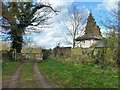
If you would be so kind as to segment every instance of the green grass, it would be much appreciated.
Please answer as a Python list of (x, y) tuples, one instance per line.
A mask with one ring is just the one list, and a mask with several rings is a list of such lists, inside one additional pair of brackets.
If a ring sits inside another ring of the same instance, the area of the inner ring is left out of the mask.
[(118, 77), (114, 77), (116, 76), (117, 76), (117, 75), (116, 71), (108, 69), (108, 70), (103, 71), (102, 69), (93, 67), (94, 66), (89, 66), (81, 64), (74, 66), (76, 65), (72, 65), (64, 64), (56, 59), (51, 59), (44, 61), (39, 64), (38, 65), (40, 71), (52, 82), (57, 84), (58, 86), (68, 88), (117, 88), (118, 86)]
[(7, 80), (9, 77), (16, 69), (20, 64), (20, 62), (15, 61), (17, 62), (6, 61), (2, 63), (2, 78), (3, 80)]
[(34, 77), (33, 68), (33, 64), (35, 64), (31, 61), (30, 61), (26, 63), (22, 69), (21, 75), (21, 79), (22, 87), (20, 88), (35, 88), (34, 85), (35, 87)]

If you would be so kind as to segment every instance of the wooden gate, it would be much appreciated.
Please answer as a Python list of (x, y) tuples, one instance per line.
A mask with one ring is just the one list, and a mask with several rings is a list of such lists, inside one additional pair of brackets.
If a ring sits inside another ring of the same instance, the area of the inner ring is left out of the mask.
[(39, 62), (43, 60), (43, 54), (41, 53), (22, 53), (23, 56), (25, 56), (26, 60), (34, 60), (34, 62)]

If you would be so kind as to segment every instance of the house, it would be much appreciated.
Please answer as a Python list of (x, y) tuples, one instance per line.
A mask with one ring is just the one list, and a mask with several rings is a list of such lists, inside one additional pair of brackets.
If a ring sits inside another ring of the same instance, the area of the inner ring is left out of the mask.
[(76, 39), (76, 43), (77, 47), (88, 48), (92, 47), (93, 45), (97, 45), (97, 47), (102, 47), (104, 46), (102, 45), (99, 46), (98, 43), (100, 43), (102, 39), (102, 37), (100, 36), (96, 36), (93, 34), (86, 34), (81, 37), (79, 37)]
[(98, 47), (103, 47), (102, 41), (102, 37), (99, 26), (97, 25), (96, 24), (95, 20), (92, 15), (91, 12), (87, 20), (88, 21), (85, 29), (85, 34), (83, 36), (79, 37), (78, 36), (75, 40), (76, 42), (76, 46), (79, 47), (85, 48), (89, 48), (93, 46)]

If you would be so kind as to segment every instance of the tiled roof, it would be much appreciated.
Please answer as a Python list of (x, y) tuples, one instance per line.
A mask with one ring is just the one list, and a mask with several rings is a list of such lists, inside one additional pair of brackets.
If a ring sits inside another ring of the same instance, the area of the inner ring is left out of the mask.
[(81, 37), (76, 38), (76, 41), (89, 40), (90, 39), (101, 40), (103, 38), (99, 35), (100, 36), (96, 36), (93, 34), (86, 34)]

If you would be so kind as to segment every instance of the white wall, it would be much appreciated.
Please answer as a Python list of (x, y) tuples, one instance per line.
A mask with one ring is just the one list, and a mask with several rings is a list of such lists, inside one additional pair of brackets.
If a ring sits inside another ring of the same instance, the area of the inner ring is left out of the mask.
[(76, 43), (77, 47), (88, 48), (92, 46), (94, 44), (98, 42), (97, 40), (85, 40), (83, 41), (76, 41)]

